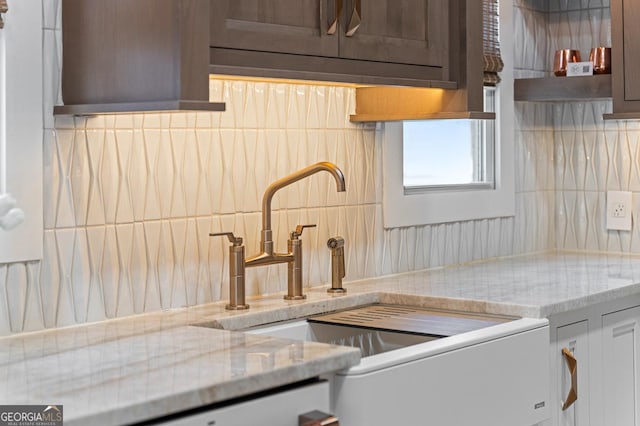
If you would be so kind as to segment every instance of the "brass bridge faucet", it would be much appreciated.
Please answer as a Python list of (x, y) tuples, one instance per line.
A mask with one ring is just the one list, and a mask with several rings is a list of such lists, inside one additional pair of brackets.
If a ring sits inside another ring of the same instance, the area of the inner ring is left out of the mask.
[(230, 248), (230, 303), (226, 305), (226, 309), (233, 310), (248, 309), (249, 305), (245, 304), (245, 286), (244, 279), (246, 267), (284, 263), (288, 263), (288, 285), (287, 294), (283, 297), (288, 300), (298, 300), (305, 299), (302, 288), (303, 283), (302, 274), (302, 242), (299, 238), (305, 228), (313, 227), (317, 225), (298, 225), (295, 230), (291, 232), (286, 253), (277, 253), (274, 248), (271, 225), (271, 208), (272, 198), (278, 190), (309, 176), (322, 171), (330, 173), (335, 179), (338, 192), (345, 192), (345, 181), (343, 173), (335, 164), (328, 162), (320, 162), (304, 168), (271, 183), (265, 191), (262, 201), (262, 226), (260, 248), (260, 252), (245, 259), (242, 238), (237, 238), (231, 233), (211, 233), (210, 236), (227, 236), (232, 244)]

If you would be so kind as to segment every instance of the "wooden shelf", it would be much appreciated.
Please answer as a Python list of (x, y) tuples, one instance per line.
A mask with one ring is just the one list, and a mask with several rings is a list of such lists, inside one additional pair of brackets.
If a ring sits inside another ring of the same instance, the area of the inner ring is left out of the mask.
[(640, 112), (623, 112), (621, 113), (609, 113), (603, 114), (603, 119), (606, 120), (640, 120)]
[(495, 113), (491, 112), (479, 112), (465, 111), (463, 112), (448, 112), (426, 113), (422, 113), (388, 114), (381, 113), (379, 114), (354, 114), (350, 116), (350, 122), (367, 122), (390, 121), (421, 120), (463, 119), (495, 119)]
[(54, 106), (54, 115), (83, 115), (106, 114), (129, 113), (154, 112), (191, 111), (225, 111), (225, 103), (215, 102), (185, 101), (178, 101), (171, 100), (167, 101), (143, 102), (119, 103), (82, 104)]
[(426, 88), (378, 86), (380, 87), (356, 87), (356, 113), (350, 116), (350, 122), (368, 122), (414, 120), (441, 119), (495, 119), (495, 113), (491, 112), (460, 110), (452, 109), (451, 106), (457, 107), (461, 106), (450, 100), (455, 96), (457, 91), (449, 91), (440, 89)]
[(604, 99), (612, 97), (612, 80), (610, 74), (574, 77), (555, 77), (520, 79), (514, 80), (514, 97), (515, 101), (567, 101), (597, 99)]

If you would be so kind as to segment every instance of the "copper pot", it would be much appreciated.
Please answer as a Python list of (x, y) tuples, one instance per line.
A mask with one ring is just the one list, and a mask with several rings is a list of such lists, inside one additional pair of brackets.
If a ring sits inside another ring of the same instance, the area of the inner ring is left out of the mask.
[(580, 62), (580, 51), (573, 49), (563, 49), (555, 51), (554, 62), (554, 74), (557, 76), (566, 76), (567, 64), (573, 62)]
[(611, 48), (607, 47), (597, 47), (591, 49), (590, 54), (589, 61), (593, 63), (593, 70), (594, 74), (611, 74)]

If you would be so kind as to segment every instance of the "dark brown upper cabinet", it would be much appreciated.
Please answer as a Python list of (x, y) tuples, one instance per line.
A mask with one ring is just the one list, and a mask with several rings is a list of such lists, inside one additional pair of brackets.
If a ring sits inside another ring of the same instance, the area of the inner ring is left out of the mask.
[(224, 0), (216, 0), (211, 6), (211, 73), (269, 77), (336, 81), (369, 84), (383, 84), (449, 88), (457, 88), (456, 82), (451, 79), (449, 64), (449, 42), (450, 0)]
[(640, 118), (640, 81), (637, 77), (640, 71), (640, 25), (640, 3), (636, 0), (611, 0), (612, 64), (612, 80), (613, 114), (605, 114), (605, 118), (612, 119)]
[[(55, 113), (95, 113), (184, 109), (223, 110), (224, 104), (209, 102), (209, 74), (215, 74), (330, 81), (383, 86), (405, 86), (447, 89), (441, 100), (442, 111), (455, 113), (482, 110), (482, 2), (475, 0), (124, 0), (62, 0), (63, 36), (62, 96), (65, 105), (56, 107)], [(369, 111), (363, 120), (381, 116), (377, 112)]]
[(224, 103), (209, 103), (209, 84), (208, 37), (210, 0), (62, 0), (63, 25), (62, 97), (64, 105), (55, 107), (54, 114), (80, 114), (180, 110), (224, 110)]

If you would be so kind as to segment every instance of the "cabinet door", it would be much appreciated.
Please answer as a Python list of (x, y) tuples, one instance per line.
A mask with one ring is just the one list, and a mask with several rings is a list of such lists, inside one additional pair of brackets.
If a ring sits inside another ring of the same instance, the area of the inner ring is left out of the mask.
[[(552, 383), (559, 395), (556, 400), (560, 401), (554, 416), (554, 425), (561, 426), (586, 426), (590, 425), (589, 410), (589, 401), (590, 397), (588, 372), (590, 367), (589, 354), (589, 334), (588, 320), (579, 322), (556, 328), (556, 348), (554, 357), (555, 377)], [(571, 375), (565, 357), (562, 353), (563, 348), (568, 349), (577, 360), (577, 393), (578, 399), (564, 411), (562, 407), (571, 389)]]
[(640, 398), (640, 337), (639, 333), (640, 307), (634, 307), (603, 316), (602, 342), (603, 346), (602, 359), (603, 378), (604, 416), (608, 426), (629, 426), (640, 425), (640, 420), (637, 416), (638, 399)]
[(611, 30), (612, 38), (611, 42), (613, 108), (613, 113), (640, 112), (640, 83), (637, 78), (640, 67), (640, 25), (640, 3), (636, 0), (611, 0)]
[(335, 17), (336, 0), (214, 0), (211, 7), (210, 46), (255, 51), (300, 54), (319, 56), (338, 56), (338, 34), (327, 34), (328, 29)]
[(640, 101), (640, 84), (637, 78), (638, 71), (640, 68), (640, 28), (637, 24), (640, 20), (640, 3), (636, 0), (623, 0), (623, 15), (624, 19), (623, 26), (623, 33), (624, 41), (622, 45), (624, 49), (624, 70), (625, 76), (624, 80), (625, 84), (625, 100)]
[[(441, 66), (447, 63), (449, 7), (447, 0), (345, 0), (344, 17), (340, 34), (340, 56), (344, 58), (416, 65)], [(358, 20), (360, 25), (353, 31)], [(349, 30), (354, 32), (349, 36)]]

